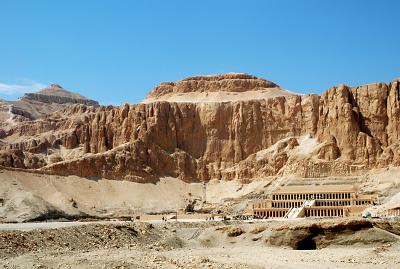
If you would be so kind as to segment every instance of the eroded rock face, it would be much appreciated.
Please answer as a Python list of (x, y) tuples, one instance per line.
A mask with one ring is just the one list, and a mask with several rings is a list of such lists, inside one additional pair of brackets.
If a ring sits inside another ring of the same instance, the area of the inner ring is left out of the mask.
[(274, 88), (279, 86), (270, 81), (246, 74), (230, 73), (229, 74), (206, 76), (201, 76), (191, 77), (175, 82), (167, 82), (161, 83), (149, 93), (148, 97), (155, 97), (165, 95), (171, 93), (203, 92), (240, 92), (256, 90), (261, 90), (269, 88)]
[[(399, 134), (399, 81), (388, 84), (380, 83), (352, 88), (342, 85), (327, 90), (322, 96), (293, 94), (262, 99), (226, 102), (154, 102), (131, 105), (126, 104), (119, 107), (89, 106), (82, 104), (70, 105), (39, 120), (20, 122), (3, 132), (1, 165), (34, 169), (39, 168), (50, 173), (65, 175), (73, 174), (88, 177), (102, 177), (119, 180), (128, 180), (140, 182), (156, 182), (160, 176), (172, 176), (190, 182), (218, 179), (228, 180), (239, 179), (244, 181), (280, 174), (291, 174), (308, 177), (358, 174), (372, 168), (390, 165), (400, 165)], [(159, 96), (165, 93), (174, 94), (190, 91), (210, 91), (243, 92), (279, 86), (271, 82), (242, 74), (223, 75), (191, 78), (174, 83), (161, 84), (149, 96)], [(26, 162), (26, 157), (32, 161)]]

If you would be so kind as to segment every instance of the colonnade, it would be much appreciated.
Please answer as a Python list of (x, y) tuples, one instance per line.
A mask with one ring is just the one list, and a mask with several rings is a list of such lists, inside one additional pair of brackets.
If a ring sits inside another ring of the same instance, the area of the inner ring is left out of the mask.
[[(375, 203), (373, 196), (363, 195), (365, 196), (358, 197), (354, 191), (349, 190), (344, 192), (324, 192), (320, 193), (316, 192), (310, 193), (304, 193), (300, 192), (296, 193), (273, 193), (271, 199), (264, 199), (254, 203), (253, 206), (253, 214), (263, 218), (280, 218), (284, 217), (290, 208), (301, 207), (306, 200), (316, 200), (311, 203), (307, 203), (307, 205), (304, 209), (304, 213), (305, 217), (342, 217), (350, 207), (355, 207), (354, 212), (358, 212), (362, 206), (367, 207), (367, 205)], [(396, 210), (395, 214), (399, 214)]]
[(286, 215), (287, 211), (288, 210), (255, 210), (254, 213), (254, 215), (264, 218), (282, 218)]
[(265, 208), (269, 207), (269, 202), (266, 200), (260, 200), (262, 201), (258, 201), (258, 202), (253, 204), (253, 208), (255, 209), (256, 208)]
[(277, 208), (286, 208), (301, 207), (303, 203), (303, 202), (284, 201), (282, 202), (272, 202), (272, 207)]
[(380, 214), (380, 216), (387, 217), (393, 217), (400, 216), (400, 208), (395, 208), (397, 209), (389, 209)]
[(351, 205), (351, 200), (345, 200), (333, 201), (320, 200), (316, 201), (316, 206), (347, 206)]
[(281, 193), (283, 194), (276, 193), (272, 195), (272, 200), (298, 200), (319, 199), (351, 199), (353, 193), (347, 192), (339, 192), (337, 193), (297, 193), (289, 194)]
[(339, 217), (343, 216), (343, 209), (341, 208), (307, 208), (306, 207), (305, 212), (306, 217)]
[(372, 204), (372, 201), (370, 200), (356, 200), (354, 201), (355, 205), (359, 205)]
[[(308, 217), (342, 217), (343, 215), (343, 208), (306, 208), (305, 211), (305, 216)], [(282, 218), (286, 215), (287, 211), (288, 210), (254, 210), (254, 215), (264, 218)]]

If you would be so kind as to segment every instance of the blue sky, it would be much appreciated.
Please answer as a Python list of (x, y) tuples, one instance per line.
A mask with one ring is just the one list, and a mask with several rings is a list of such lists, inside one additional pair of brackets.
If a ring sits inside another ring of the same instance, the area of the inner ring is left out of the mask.
[(234, 72), (250, 73), (273, 81), (290, 90), (305, 93), (320, 93), (331, 86), (341, 83), (356, 85), (379, 81), (388, 82), (400, 76), (400, 1), (341, 0), (245, 1), (186, 1), (153, 1), (149, 0), (137, 1), (90, 1), (0, 0), (0, 98), (13, 99), (28, 89), (34, 90), (50, 83), (56, 83), (105, 104), (135, 103), (143, 99), (150, 90), (161, 81), (173, 81), (194, 75)]

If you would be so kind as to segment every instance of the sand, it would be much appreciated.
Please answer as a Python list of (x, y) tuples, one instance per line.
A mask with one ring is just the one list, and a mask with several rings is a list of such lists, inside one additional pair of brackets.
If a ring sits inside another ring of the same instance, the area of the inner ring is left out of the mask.
[(259, 197), (280, 186), (298, 184), (303, 185), (305, 181), (308, 185), (331, 184), (353, 184), (363, 193), (378, 192), (380, 205), (369, 209), (376, 212), (400, 206), (400, 168), (395, 168), (374, 170), (363, 176), (306, 179), (287, 177), (267, 178), (255, 180), (248, 184), (244, 184), (239, 181), (211, 181), (204, 185), (200, 183), (187, 183), (175, 178), (161, 178), (157, 184), (147, 184), (101, 179), (91, 179), (74, 176), (65, 177), (4, 170), (0, 170), (0, 197), (3, 201), (0, 207), (0, 222), (19, 222), (33, 220), (49, 213), (60, 212), (70, 215), (86, 215), (110, 218), (115, 217), (154, 213), (169, 213), (184, 209), (190, 201), (195, 201), (197, 209), (204, 208), (223, 208), (237, 213), (244, 212), (251, 201), (252, 197)]
[(73, 176), (66, 177), (0, 170), (0, 196), (4, 201), (4, 205), (0, 207), (0, 222), (16, 221), (20, 222), (34, 219), (48, 212), (57, 211), (72, 215), (86, 214), (94, 216), (107, 217), (130, 216), (148, 213), (163, 213), (174, 212), (178, 209), (183, 210), (190, 201), (196, 200), (201, 207), (203, 200), (217, 204), (223, 204), (225, 200), (239, 198), (262, 188), (265, 182), (261, 181), (255, 181), (249, 184), (243, 184), (237, 181), (223, 182), (211, 182), (205, 185), (198, 183), (187, 183), (175, 178), (161, 178), (157, 184), (148, 184), (102, 179), (90, 179)]

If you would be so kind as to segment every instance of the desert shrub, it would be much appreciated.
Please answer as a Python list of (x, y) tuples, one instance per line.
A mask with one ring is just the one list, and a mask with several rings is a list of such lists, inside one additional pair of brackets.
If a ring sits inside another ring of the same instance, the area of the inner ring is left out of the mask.
[(233, 227), (227, 230), (227, 235), (230, 237), (235, 237), (239, 236), (244, 233), (244, 230), (239, 227)]

